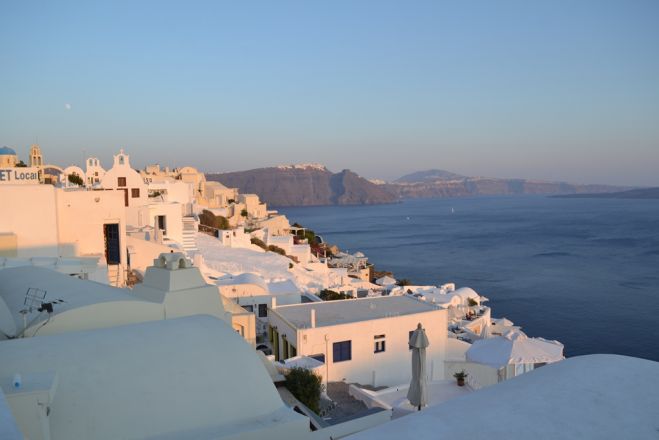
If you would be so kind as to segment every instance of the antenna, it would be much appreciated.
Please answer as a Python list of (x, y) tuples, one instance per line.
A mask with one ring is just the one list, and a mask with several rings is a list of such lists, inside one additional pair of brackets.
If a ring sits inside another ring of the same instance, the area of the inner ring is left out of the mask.
[(24, 300), (24, 304), (30, 311), (38, 305), (41, 306), (46, 295), (47, 291), (40, 289), (30, 287), (27, 291)]

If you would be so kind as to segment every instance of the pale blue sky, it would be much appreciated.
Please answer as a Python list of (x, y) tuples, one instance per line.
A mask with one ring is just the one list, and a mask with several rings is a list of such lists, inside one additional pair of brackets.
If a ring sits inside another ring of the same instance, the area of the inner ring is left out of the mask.
[(659, 1), (602, 1), (352, 1), (174, 2), (53, 2), (7, 1), (0, 3), (0, 145), (12, 145), (26, 158), (28, 146), (38, 137), (47, 161), (65, 165), (82, 160), (83, 150), (109, 165), (112, 152), (124, 146), (137, 167), (154, 161), (174, 165), (193, 165), (207, 171), (227, 171), (296, 162), (322, 162), (335, 171), (348, 167), (366, 176), (391, 179), (418, 169), (442, 168), (463, 174), (638, 185), (659, 185)]

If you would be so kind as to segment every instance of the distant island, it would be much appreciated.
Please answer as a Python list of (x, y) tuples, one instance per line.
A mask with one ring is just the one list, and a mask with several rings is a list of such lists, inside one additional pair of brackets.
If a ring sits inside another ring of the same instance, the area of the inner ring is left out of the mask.
[(596, 193), (570, 194), (556, 195), (552, 197), (565, 198), (597, 198), (620, 199), (659, 199), (659, 187), (652, 188), (645, 188), (614, 192)]
[(537, 180), (465, 176), (439, 169), (431, 169), (406, 175), (384, 186), (389, 190), (395, 193), (401, 198), (420, 198), (459, 197), (497, 195), (547, 195), (593, 193), (620, 191), (627, 188), (605, 185), (585, 185), (562, 182), (552, 182)]
[(243, 193), (256, 193), (269, 205), (282, 207), (291, 206), (354, 205), (395, 203), (403, 199), (508, 195), (551, 195), (609, 193), (627, 188), (603, 185), (581, 185), (562, 182), (549, 182), (536, 180), (471, 177), (439, 169), (420, 171), (403, 176), (391, 182), (376, 180), (370, 181), (349, 170), (334, 173), (321, 164), (298, 164), (224, 173), (206, 173), (206, 179), (213, 181), (218, 181), (227, 186), (237, 188)]

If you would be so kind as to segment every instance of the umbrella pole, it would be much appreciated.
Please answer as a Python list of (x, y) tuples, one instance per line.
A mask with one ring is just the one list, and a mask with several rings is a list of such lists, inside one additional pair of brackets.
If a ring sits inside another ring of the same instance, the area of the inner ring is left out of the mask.
[(421, 405), (418, 406), (418, 411), (421, 411)]

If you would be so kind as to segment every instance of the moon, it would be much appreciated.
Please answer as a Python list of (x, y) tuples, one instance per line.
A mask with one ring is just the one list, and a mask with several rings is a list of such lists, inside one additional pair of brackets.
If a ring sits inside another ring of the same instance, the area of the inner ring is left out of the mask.
[(67, 103), (65, 103), (64, 108), (68, 111), (69, 109), (70, 111), (72, 107), (71, 104)]

